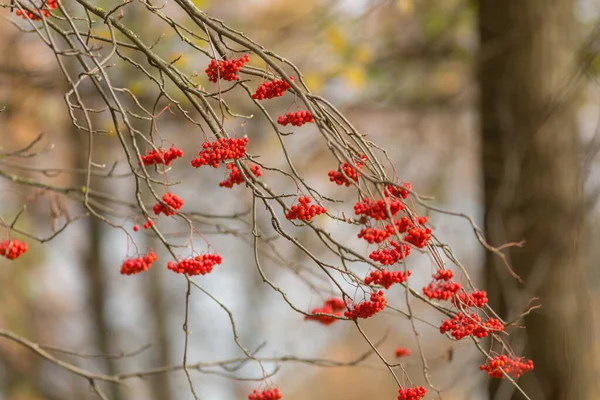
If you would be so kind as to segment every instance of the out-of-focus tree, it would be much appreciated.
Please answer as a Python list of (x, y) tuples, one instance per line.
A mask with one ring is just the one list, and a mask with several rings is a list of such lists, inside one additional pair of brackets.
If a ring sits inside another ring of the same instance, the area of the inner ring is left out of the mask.
[[(574, 80), (579, 72), (577, 37), (578, 27), (575, 17), (573, 0), (533, 1), (502, 0), (479, 2), (481, 115), (482, 159), (484, 174), (486, 217), (484, 226), (491, 245), (524, 241), (523, 245), (507, 247), (503, 252), (524, 283), (518, 284), (508, 274), (501, 258), (491, 252), (487, 254), (486, 267), (490, 301), (503, 318), (512, 320), (529, 307), (530, 298), (538, 298), (542, 308), (534, 309), (522, 320), (526, 328), (512, 338), (514, 349), (536, 360), (535, 372), (523, 377), (520, 382), (532, 399), (587, 399), (590, 379), (591, 324), (586, 275), (584, 218), (586, 211), (582, 195), (582, 173), (576, 116), (577, 84)], [(490, 399), (522, 399), (521, 395), (502, 383), (493, 382), (490, 387)]]

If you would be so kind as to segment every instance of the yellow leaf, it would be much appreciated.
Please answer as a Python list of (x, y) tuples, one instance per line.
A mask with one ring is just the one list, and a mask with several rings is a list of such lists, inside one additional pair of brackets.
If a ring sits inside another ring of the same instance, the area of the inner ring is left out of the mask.
[(341, 52), (345, 49), (346, 45), (346, 39), (343, 35), (339, 28), (335, 27), (336, 26), (332, 26), (327, 29), (326, 33), (328, 42), (332, 45), (333, 48), (339, 52)]
[(343, 74), (349, 85), (355, 88), (360, 88), (364, 87), (366, 81), (366, 77), (365, 70), (359, 66), (355, 65), (350, 65), (349, 67), (343, 70)]
[(307, 85), (311, 91), (319, 91), (322, 87), (324, 83), (324, 79), (323, 79), (322, 75), (315, 73), (309, 73), (305, 74), (304, 79)]

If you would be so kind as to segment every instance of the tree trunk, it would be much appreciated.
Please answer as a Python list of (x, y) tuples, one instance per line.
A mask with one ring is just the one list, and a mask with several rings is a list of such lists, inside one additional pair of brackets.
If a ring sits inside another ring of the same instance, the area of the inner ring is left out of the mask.
[[(577, 24), (574, 14), (574, 0), (481, 0), (479, 4), (479, 24), (481, 44), (479, 69), (482, 152), (485, 194), (485, 230), (488, 241), (494, 246), (525, 240), (524, 248), (512, 247), (505, 250), (508, 260), (525, 283), (520, 284), (510, 276), (501, 259), (488, 251), (486, 257), (486, 273), (491, 306), (507, 321), (511, 321), (528, 308), (529, 301), (536, 296), (542, 306), (518, 321), (525, 329), (511, 329), (512, 344), (516, 353), (533, 359), (536, 370), (523, 376), (519, 382), (531, 399), (581, 400), (588, 399), (591, 341), (591, 316), (587, 288), (586, 263), (582, 256), (584, 211), (578, 136), (576, 121), (576, 91), (573, 82), (577, 65)], [(510, 384), (504, 380), (490, 383), (490, 399), (524, 399)]]

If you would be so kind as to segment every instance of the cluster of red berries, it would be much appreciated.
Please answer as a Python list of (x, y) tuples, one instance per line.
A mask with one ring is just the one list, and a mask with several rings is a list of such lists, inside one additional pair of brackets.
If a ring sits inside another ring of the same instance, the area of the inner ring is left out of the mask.
[(151, 267), (154, 262), (158, 260), (158, 257), (152, 249), (149, 253), (142, 257), (128, 259), (122, 264), (120, 273), (124, 275), (130, 275), (139, 273), (147, 270)]
[(455, 273), (451, 270), (439, 270), (436, 274), (432, 275), (434, 279), (428, 286), (423, 288), (423, 293), (431, 299), (437, 299), (443, 301), (451, 299), (461, 290), (462, 286), (460, 283), (456, 283), (451, 280)]
[[(143, 228), (146, 230), (154, 226), (154, 221), (150, 219), (148, 219), (146, 223), (143, 224)], [(136, 232), (139, 231), (139, 227), (137, 224), (133, 226), (133, 230)]]
[(411, 350), (403, 347), (398, 347), (395, 352), (397, 358), (402, 357), (408, 356), (411, 354)]
[(401, 388), (399, 391), (398, 400), (419, 400), (425, 396), (427, 391), (423, 386), (419, 386), (417, 387), (413, 387), (405, 389)]
[(183, 206), (184, 202), (178, 195), (168, 192), (163, 196), (162, 201), (154, 205), (153, 210), (156, 215), (158, 215), (162, 212), (164, 215), (169, 216), (173, 215)]
[(500, 331), (504, 330), (503, 324), (498, 320), (494, 318), (489, 318), (487, 322), (482, 323), (481, 319), (477, 314), (473, 313), (469, 316), (459, 312), (452, 319), (444, 321), (440, 327), (440, 333), (444, 334), (449, 331), (456, 340), (460, 340), (465, 337), (472, 335), (481, 339), (482, 338), (487, 337), (490, 331)]
[(312, 221), (313, 217), (321, 214), (326, 213), (327, 210), (323, 207), (319, 205), (315, 204), (310, 204), (312, 200), (311, 197), (303, 196), (298, 199), (300, 204), (292, 206), (288, 213), (286, 214), (286, 218), (289, 220), (299, 219), (308, 222)]
[(522, 374), (534, 370), (534, 365), (532, 360), (526, 360), (522, 357), (516, 358), (511, 358), (505, 355), (500, 356), (496, 356), (485, 365), (480, 365), (480, 370), (487, 371), (489, 376), (493, 378), (497, 378), (501, 379), (505, 377), (505, 374), (513, 378), (518, 379)]
[[(389, 195), (400, 198), (400, 197), (406, 199), (409, 195), (409, 191), (406, 190), (400, 187), (397, 187), (392, 185), (388, 185), (387, 187), (386, 194)], [(412, 183), (404, 183), (401, 185), (410, 190), (412, 190)]]
[(13, 260), (19, 257), (25, 253), (28, 249), (28, 244), (17, 239), (12, 240), (3, 240), (0, 244), (0, 256), (3, 256), (9, 260)]
[[(56, 9), (58, 5), (57, 0), (48, 0), (46, 3), (47, 9), (43, 9), (35, 8), (36, 12), (44, 17), (49, 17), (49, 11), (47, 10), (52, 10)], [(29, 19), (35, 21), (41, 20), (41, 18), (33, 13), (29, 11), (19, 9), (15, 11), (16, 16), (20, 16), (24, 19)]]
[[(227, 165), (227, 169), (231, 171), (228, 177), (223, 181), (219, 183), (219, 186), (224, 187), (231, 188), (235, 185), (242, 184), (244, 181), (241, 170), (234, 164), (232, 163)], [(250, 168), (251, 172), (257, 177), (261, 177), (263, 173), (258, 165), (252, 165)]]
[(413, 228), (408, 231), (407, 235), (402, 239), (409, 243), (410, 243), (419, 248), (422, 248), (426, 246), (431, 238), (431, 232), (432, 232), (430, 228)]
[(452, 299), (452, 303), (456, 306), (460, 308), (465, 307), (470, 307), (483, 308), (488, 302), (487, 293), (484, 291), (475, 291), (469, 294), (464, 292), (460, 292), (455, 295)]
[(204, 148), (198, 153), (198, 157), (191, 161), (192, 166), (198, 168), (204, 165), (209, 165), (215, 168), (217, 168), (222, 161), (232, 159), (239, 159), (244, 157), (246, 153), (246, 148), (248, 141), (248, 137), (242, 138), (220, 138), (214, 142), (205, 142), (202, 147)]
[[(282, 79), (273, 79), (275, 80), (265, 82), (258, 87), (256, 91), (251, 97), (254, 99), (259, 100), (270, 99), (283, 96), (285, 92), (291, 88), (290, 84), (286, 81)], [(291, 76), (288, 78), (293, 81), (295, 79)]]
[(282, 399), (282, 395), (278, 387), (273, 389), (268, 389), (261, 392), (259, 392), (255, 389), (252, 394), (251, 393), (248, 397), (249, 400), (277, 400)]
[(369, 256), (373, 261), (379, 262), (384, 265), (391, 265), (396, 263), (400, 261), (409, 255), (411, 250), (409, 246), (405, 244), (400, 244), (395, 241), (389, 241), (392, 247), (373, 251)]
[(411, 274), (411, 270), (407, 270), (406, 274), (402, 271), (385, 271), (375, 270), (370, 273), (364, 280), (365, 284), (369, 285), (372, 283), (383, 286), (385, 289), (389, 289), (393, 284), (398, 283), (404, 283)]
[(393, 218), (400, 211), (404, 210), (405, 206), (399, 199), (392, 200), (387, 197), (385, 201), (382, 199), (375, 201), (365, 197), (362, 202), (360, 201), (355, 204), (354, 208), (356, 215), (362, 215), (378, 220), (383, 220), (389, 217), (387, 213), (386, 202), (389, 207)]
[(371, 317), (384, 309), (387, 302), (384, 296), (384, 292), (382, 291), (371, 293), (369, 301), (364, 301), (358, 304), (353, 305), (352, 309), (345, 311), (344, 315), (351, 320), (355, 320), (359, 318), (367, 318)]
[(387, 228), (385, 229), (378, 228), (366, 227), (359, 232), (358, 237), (366, 240), (369, 244), (377, 243), (381, 243), (391, 236), (390, 232)]
[[(341, 316), (343, 311), (347, 308), (343, 300), (339, 298), (330, 298), (325, 301), (323, 307), (315, 308), (311, 310), (311, 314), (316, 314), (320, 313), (327, 314), (331, 314), (337, 316)], [(322, 315), (308, 315), (303, 319), (317, 321), (325, 325), (330, 325), (338, 320), (332, 316)]]
[(172, 161), (179, 157), (183, 157), (183, 151), (173, 146), (167, 150), (160, 148), (159, 149), (150, 151), (147, 155), (142, 155), (141, 157), (144, 165), (161, 164), (168, 166), (170, 165)]
[(285, 115), (279, 116), (278, 121), (277, 119), (278, 124), (285, 126), (289, 124), (296, 126), (301, 126), (306, 123), (314, 123), (314, 118), (309, 110), (304, 110), (306, 111), (289, 112)]
[(237, 74), (246, 63), (250, 61), (249, 55), (247, 54), (237, 59), (231, 59), (219, 61), (212, 59), (205, 71), (210, 81), (216, 83), (219, 78), (228, 81), (238, 80), (240, 78)]
[[(364, 163), (359, 161), (357, 161), (354, 166), (347, 162), (344, 163), (337, 171), (333, 170), (329, 171), (328, 175), (331, 182), (334, 182), (338, 185), (344, 185), (349, 187), (351, 184), (347, 177), (356, 182), (360, 176), (359, 170), (362, 170)], [(363, 161), (367, 161), (367, 157), (363, 155), (361, 158)]]
[(215, 265), (222, 263), (222, 256), (218, 254), (203, 254), (205, 255), (200, 255), (193, 258), (184, 259), (176, 263), (172, 261), (168, 263), (168, 269), (178, 273), (185, 274), (189, 276), (200, 275), (204, 275), (210, 273)]

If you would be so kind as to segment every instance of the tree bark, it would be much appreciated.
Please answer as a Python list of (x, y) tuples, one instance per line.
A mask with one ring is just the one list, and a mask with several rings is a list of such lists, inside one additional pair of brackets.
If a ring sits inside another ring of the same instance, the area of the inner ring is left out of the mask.
[[(523, 248), (511, 247), (505, 250), (509, 262), (524, 282), (520, 284), (510, 276), (501, 259), (492, 253), (485, 255), (488, 291), (491, 306), (508, 322), (527, 309), (530, 300), (537, 296), (542, 307), (525, 316), (520, 322), (526, 328), (511, 330), (514, 351), (534, 360), (536, 370), (523, 376), (519, 382), (531, 399), (581, 400), (589, 398), (591, 360), (588, 354), (592, 351), (591, 317), (587, 286), (587, 264), (583, 256), (584, 206), (582, 200), (582, 177), (576, 116), (576, 87), (573, 83), (577, 65), (577, 23), (574, 13), (574, 0), (481, 0), (479, 4), (479, 28), (481, 43), (479, 67), (482, 154), (485, 204), (485, 230), (488, 241), (494, 246), (525, 240)], [(490, 382), (490, 399), (524, 399), (507, 381)]]

